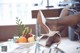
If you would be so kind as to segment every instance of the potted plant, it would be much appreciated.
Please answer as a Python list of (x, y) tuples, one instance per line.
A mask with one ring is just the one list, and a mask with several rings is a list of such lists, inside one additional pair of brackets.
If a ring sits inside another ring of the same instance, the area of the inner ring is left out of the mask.
[[(18, 42), (29, 42), (31, 36), (32, 37), (33, 37), (32, 30), (30, 27), (27, 27), (22, 23), (21, 18), (20, 20), (17, 16), (16, 18), (16, 23), (18, 27), (17, 30), (18, 30), (18, 34), (19, 38), (18, 37)], [(32, 41), (34, 41), (33, 39)]]

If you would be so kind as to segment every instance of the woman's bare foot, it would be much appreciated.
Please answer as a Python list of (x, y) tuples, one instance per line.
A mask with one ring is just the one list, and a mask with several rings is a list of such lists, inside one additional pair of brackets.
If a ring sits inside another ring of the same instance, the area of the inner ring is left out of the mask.
[(56, 34), (50, 37), (49, 38), (46, 43), (46, 46), (49, 47), (53, 44), (56, 43), (58, 43), (60, 40), (60, 34), (59, 36), (56, 32)]

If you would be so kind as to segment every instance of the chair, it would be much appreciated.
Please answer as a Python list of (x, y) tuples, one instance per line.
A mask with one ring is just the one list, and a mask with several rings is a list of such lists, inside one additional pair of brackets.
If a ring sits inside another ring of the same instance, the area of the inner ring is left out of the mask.
[[(74, 32), (77, 36), (80, 43), (80, 24), (77, 24), (77, 28)], [(77, 47), (78, 50), (80, 47)]]
[[(56, 43), (57, 46), (55, 48), (56, 50), (57, 48), (56, 53), (58, 53), (58, 51), (62, 51), (60, 52), (63, 53), (65, 52), (63, 51), (62, 50), (58, 48), (59, 43), (60, 45), (61, 36), (59, 32), (60, 31), (54, 31), (50, 30), (50, 29), (46, 23), (46, 20), (41, 10), (39, 10), (37, 17), (37, 22), (46, 32), (46, 34), (42, 34), (39, 39), (40, 40), (43, 38), (41, 37), (48, 36), (48, 38), (46, 40), (46, 45), (44, 47), (53, 49), (52, 48), (55, 43)], [(43, 51), (44, 51), (44, 50), (43, 49)], [(50, 51), (51, 51), (51, 50), (50, 49)]]
[[(76, 32), (75, 33), (78, 37), (79, 42), (80, 40), (80, 35)], [(78, 50), (80, 47), (77, 47)]]

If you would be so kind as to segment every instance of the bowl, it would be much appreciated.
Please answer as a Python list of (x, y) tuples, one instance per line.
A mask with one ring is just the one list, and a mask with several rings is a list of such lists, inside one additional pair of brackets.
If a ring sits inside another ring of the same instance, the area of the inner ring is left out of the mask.
[(30, 47), (34, 45), (35, 44), (35, 40), (34, 42), (24, 43), (16, 43), (19, 45), (23, 47), (29, 48)]

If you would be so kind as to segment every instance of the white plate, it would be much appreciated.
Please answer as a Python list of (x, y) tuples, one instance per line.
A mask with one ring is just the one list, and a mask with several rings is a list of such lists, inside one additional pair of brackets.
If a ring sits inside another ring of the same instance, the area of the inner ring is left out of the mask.
[(18, 45), (28, 48), (31, 46), (32, 46), (36, 43), (35, 42), (32, 42), (28, 43), (17, 43)]

